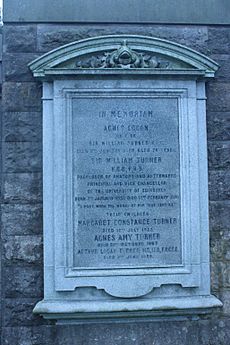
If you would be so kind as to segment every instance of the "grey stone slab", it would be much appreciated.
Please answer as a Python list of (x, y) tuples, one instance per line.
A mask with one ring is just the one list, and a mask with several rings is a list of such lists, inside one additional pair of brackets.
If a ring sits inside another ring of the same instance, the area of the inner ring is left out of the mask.
[[(169, 69), (170, 78), (154, 77), (163, 71), (152, 66), (149, 71), (144, 69), (148, 64), (140, 64), (148, 46), (149, 51), (167, 57), (172, 56), (184, 65), (184, 60), (203, 74), (204, 68), (210, 78), (219, 66), (208, 58), (186, 48), (160, 39), (146, 38), (142, 36), (119, 35), (99, 37), (71, 44), (47, 54), (29, 65), (35, 76), (44, 77), (43, 99), (44, 157), (45, 164), (44, 177), (44, 227), (53, 231), (45, 231), (45, 299), (37, 304), (34, 312), (49, 318), (65, 319), (71, 317), (81, 323), (85, 317), (92, 318), (98, 312), (100, 317), (123, 316), (127, 310), (128, 316), (173, 313), (180, 315), (186, 311), (193, 314), (195, 308), (200, 308), (205, 313), (209, 307), (221, 306), (221, 302), (209, 294), (209, 265), (207, 192), (205, 122), (205, 80), (173, 78), (171, 74), (179, 74), (178, 68)], [(113, 78), (104, 77), (99, 69), (88, 68), (80, 58), (86, 54), (97, 55), (100, 61), (102, 45), (107, 58), (103, 66), (103, 73), (113, 73)], [(83, 73), (92, 74), (94, 78), (73, 78), (73, 60), (76, 56)], [(91, 286), (105, 290), (103, 297), (93, 303)], [(163, 179), (164, 189), (154, 189), (162, 183), (154, 183), (156, 178)], [(146, 242), (154, 239), (155, 234), (163, 242), (158, 250), (158, 242)], [(175, 202), (162, 204), (156, 200), (164, 200), (164, 195)], [(183, 72), (188, 78), (192, 69), (186, 65)], [(137, 251), (119, 250), (127, 247), (136, 247)], [(121, 45), (120, 40), (125, 38), (132, 43)], [(75, 294), (77, 287), (88, 292)], [(66, 80), (59, 79), (59, 72), (66, 76)], [(134, 60), (140, 68), (132, 70)], [(53, 72), (50, 82), (45, 78)], [(164, 344), (172, 339), (166, 335)], [(152, 232), (159, 228), (160, 236)], [(46, 69), (52, 61), (52, 70)], [(108, 53), (110, 48), (114, 46), (114, 52)], [(153, 204), (146, 204), (150, 200), (155, 200)], [(194, 150), (194, 144), (198, 146), (198, 150)], [(228, 252), (225, 246), (222, 253)], [(182, 262), (181, 248), (184, 254)]]
[(4, 174), (3, 179), (3, 199), (5, 203), (37, 203), (42, 201), (42, 179), (40, 173), (11, 173), (9, 174)]
[(207, 115), (207, 129), (208, 139), (213, 140), (230, 140), (230, 112), (208, 112)]
[(208, 43), (211, 54), (229, 54), (230, 46), (230, 26), (225, 26), (227, 27), (209, 27), (208, 32), (208, 38), (209, 36)]
[(15, 172), (13, 173), (36, 172), (41, 172), (42, 168), (42, 146), (40, 142), (34, 142), (32, 146), (30, 142), (3, 142), (2, 147), (2, 156), (3, 172), (8, 173)]
[(150, 0), (141, 1), (139, 0), (126, 0), (128, 1), (118, 0), (115, 2), (112, 0), (107, 0), (106, 7), (103, 0), (98, 0), (96, 3), (91, 0), (78, 0), (78, 2), (71, 0), (66, 0), (65, 6), (57, 0), (53, 0), (51, 5), (47, 6), (47, 2), (43, 0), (39, 1), (33, 0), (6, 0), (4, 6), (4, 22), (11, 22), (88, 22), (145, 22), (168, 23), (199, 23), (228, 24), (229, 20), (228, 13), (230, 9), (228, 0), (223, 0), (220, 2), (216, 0), (211, 1), (205, 0), (201, 2), (194, 0), (189, 1), (177, 0), (176, 7), (173, 2), (169, 2), (166, 0), (155, 0), (154, 3)]
[(179, 26), (173, 25), (137, 25), (126, 25), (122, 24), (118, 26), (113, 24), (109, 25), (102, 25), (100, 24), (96, 26), (92, 25), (76, 25), (38, 24), (38, 34), (37, 38), (38, 42), (38, 51), (42, 52), (46, 52), (65, 44), (82, 39), (91, 37), (115, 34), (136, 34), (162, 38), (175, 41), (175, 42), (186, 45), (203, 53), (208, 53), (208, 48), (207, 44), (208, 38), (208, 31), (206, 26), (199, 26), (187, 27), (183, 25)]
[(3, 236), (10, 235), (25, 235), (42, 234), (42, 204), (36, 205), (24, 205), (16, 204), (14, 205), (6, 204), (2, 206), (2, 232)]
[(10, 267), (6, 267), (3, 269), (3, 273), (2, 277), (4, 282), (4, 294), (5, 298), (19, 298), (17, 297), (26, 298), (37, 298), (42, 297), (43, 293), (43, 276), (42, 267), (36, 268), (38, 267), (16, 267), (12, 266)]
[[(180, 202), (179, 161), (179, 119), (177, 103), (176, 99), (137, 99), (111, 98), (109, 99), (78, 99), (73, 102), (73, 192), (74, 204), (73, 208), (74, 226), (73, 258), (75, 267), (105, 267), (149, 267), (153, 261), (156, 266), (180, 264), (182, 259), (181, 248)], [(130, 255), (130, 250), (126, 250), (124, 246), (132, 242), (134, 247), (136, 242), (140, 242), (135, 248), (134, 255)], [(166, 172), (170, 172), (169, 177), (163, 180), (159, 177)], [(145, 142), (142, 146), (135, 147), (133, 139), (137, 142)], [(91, 127), (86, 127), (84, 123), (93, 123)], [(173, 248), (170, 254), (166, 251), (168, 247)], [(111, 149), (111, 143), (117, 143)], [(112, 250), (111, 243), (116, 243)], [(93, 227), (95, 231), (89, 231)]]
[(229, 112), (230, 108), (230, 95), (229, 91), (230, 87), (230, 83), (209, 82), (207, 85), (207, 107), (208, 111), (215, 112)]
[(210, 230), (213, 231), (219, 231), (230, 230), (230, 223), (229, 219), (230, 211), (230, 201), (222, 202), (224, 201), (215, 202), (213, 201), (209, 203), (210, 209), (210, 213), (209, 211), (210, 219), (209, 217), (210, 225)]
[(2, 91), (3, 103), (3, 107), (4, 111), (13, 112), (37, 112), (41, 111), (41, 87), (40, 83), (26, 82), (4, 82)]
[(230, 167), (230, 141), (226, 141), (224, 142), (209, 142), (208, 145), (208, 158), (209, 168), (212, 169), (229, 169)]
[(36, 25), (16, 25), (18, 26), (10, 25), (5, 25), (4, 28), (3, 50), (3, 52), (17, 52), (32, 53), (36, 52)]
[(209, 196), (211, 201), (225, 200), (229, 200), (230, 196), (230, 186), (229, 182), (230, 176), (230, 172), (228, 171), (210, 171), (209, 174)]
[(33, 311), (34, 304), (36, 303), (36, 299), (26, 298), (21, 299), (23, 298), (18, 299), (14, 298), (6, 298), (5, 300), (4, 298), (3, 309), (3, 326), (5, 327), (24, 326), (33, 326), (40, 325), (44, 324), (44, 321), (39, 316), (35, 316), (32, 311)]
[(5, 53), (4, 56), (4, 66), (3, 64), (4, 70), (3, 69), (4, 76), (4, 80), (7, 81), (14, 81), (18, 82), (23, 81), (34, 81), (34, 79), (28, 67), (28, 63), (35, 59), (39, 56), (38, 54), (26, 53), (20, 53), (16, 52), (18, 53)]
[(10, 236), (4, 237), (3, 244), (3, 256), (4, 260), (7, 265), (11, 265), (16, 263), (19, 264), (35, 264), (40, 265), (42, 262), (43, 251), (42, 250), (42, 240), (41, 236)]
[(40, 112), (3, 112), (2, 119), (2, 140), (8, 142), (24, 142), (22, 141), (31, 142), (38, 142), (42, 140), (42, 116)]
[(54, 345), (56, 331), (56, 327), (54, 326), (46, 326), (48, 325), (40, 326), (33, 326), (35, 327), (27, 326), (27, 327), (23, 325), (24, 326), (12, 327), (13, 326), (7, 327), (3, 327), (2, 332), (2, 345), (10, 345), (14, 344), (15, 345)]

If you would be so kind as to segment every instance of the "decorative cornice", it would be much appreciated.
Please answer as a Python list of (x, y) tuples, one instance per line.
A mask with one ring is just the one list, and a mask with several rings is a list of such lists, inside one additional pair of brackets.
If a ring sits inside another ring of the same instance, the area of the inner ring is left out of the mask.
[(63, 46), (44, 55), (30, 63), (29, 66), (35, 77), (53, 79), (59, 76), (64, 76), (68, 77), (72, 74), (122, 74), (129, 73), (144, 74), (158, 74), (162, 76), (167, 75), (174, 75), (194, 76), (213, 77), (219, 66), (216, 62), (200, 53), (179, 44), (161, 39), (149, 37), (133, 35), (113, 35), (107, 36), (96, 37), (79, 41)]

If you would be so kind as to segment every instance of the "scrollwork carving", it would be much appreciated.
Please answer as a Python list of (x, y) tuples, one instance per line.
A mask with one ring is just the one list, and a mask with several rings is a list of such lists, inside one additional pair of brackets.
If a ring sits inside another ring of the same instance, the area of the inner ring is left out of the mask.
[(157, 68), (161, 67), (159, 62), (156, 57), (147, 54), (143, 52), (139, 52), (132, 50), (127, 44), (128, 41), (124, 40), (120, 47), (116, 50), (112, 52), (105, 52), (102, 54), (97, 56), (93, 55), (89, 56), (84, 59), (76, 62), (76, 68), (121, 68), (125, 69), (134, 68)]

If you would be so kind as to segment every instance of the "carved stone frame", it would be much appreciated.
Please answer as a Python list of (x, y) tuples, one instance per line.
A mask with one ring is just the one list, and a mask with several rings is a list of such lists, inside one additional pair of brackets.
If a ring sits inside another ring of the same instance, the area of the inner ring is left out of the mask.
[[(53, 51), (32, 62), (30, 66), (34, 76), (43, 80), (43, 155), (44, 173), (43, 188), (44, 212), (45, 298), (35, 306), (34, 312), (42, 314), (45, 318), (64, 319), (104, 318), (118, 316), (152, 316), (157, 315), (199, 313), (207, 312), (207, 308), (221, 306), (221, 302), (210, 294), (208, 214), (208, 203), (205, 107), (205, 77), (213, 77), (218, 65), (208, 58), (192, 50), (174, 43), (159, 39), (139, 36), (120, 36), (99, 37), (76, 42)], [(78, 97), (113, 97), (116, 92), (134, 97), (146, 94), (149, 97), (173, 96), (178, 99), (179, 105), (181, 177), (181, 202), (183, 243), (184, 253), (182, 267), (132, 269), (96, 270), (73, 270), (69, 258), (71, 247), (71, 162), (71, 99)], [(119, 89), (115, 88), (114, 80), (120, 80), (120, 75), (130, 84), (138, 82), (139, 88), (122, 86), (122, 81)]]

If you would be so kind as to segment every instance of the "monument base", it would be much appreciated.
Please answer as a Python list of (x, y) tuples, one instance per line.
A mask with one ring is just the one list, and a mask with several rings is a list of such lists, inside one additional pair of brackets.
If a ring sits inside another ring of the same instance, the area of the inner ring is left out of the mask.
[(34, 313), (42, 315), (45, 319), (56, 319), (60, 323), (94, 323), (104, 321), (109, 322), (142, 321), (152, 321), (162, 319), (195, 319), (199, 317), (199, 315), (210, 313), (214, 307), (221, 307), (222, 303), (213, 295), (208, 296), (168, 298), (155, 298), (154, 300), (150, 300), (110, 301), (103, 302), (101, 301), (78, 301), (74, 300), (70, 301), (56, 300), (55, 301), (45, 300), (38, 302), (33, 311)]

